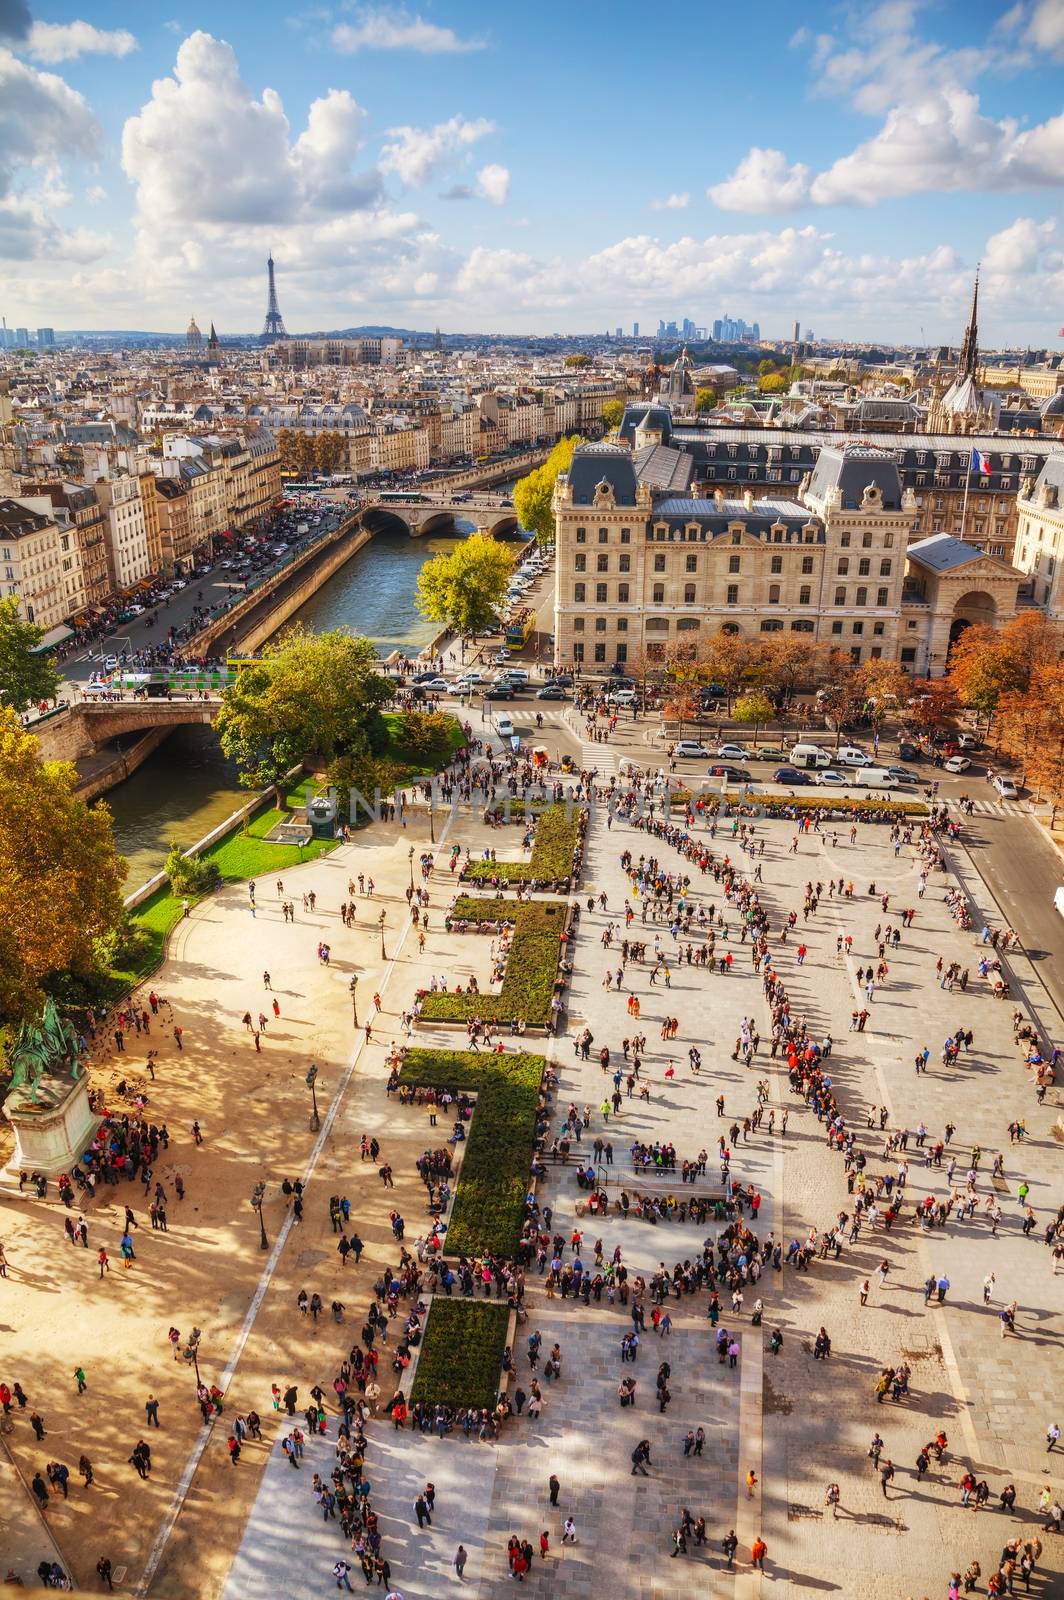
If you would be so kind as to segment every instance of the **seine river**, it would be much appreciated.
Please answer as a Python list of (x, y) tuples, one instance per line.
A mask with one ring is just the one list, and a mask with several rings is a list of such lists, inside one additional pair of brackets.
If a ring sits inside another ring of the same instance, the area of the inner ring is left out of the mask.
[[(188, 846), (221, 822), (248, 796), (238, 785), (236, 769), (225, 758), (214, 736), (208, 728), (190, 728), (176, 732), (133, 776), (108, 793), (106, 801), (113, 813), (117, 846), (128, 860), (127, 894), (161, 868), (172, 839)], [(324, 585), (291, 620), (319, 632), (343, 625), (372, 639), (383, 657), (396, 648), (418, 649), (438, 630), (417, 615), (414, 599), (418, 571), (429, 557), (453, 549), (456, 537), (413, 538), (404, 534), (379, 534)]]

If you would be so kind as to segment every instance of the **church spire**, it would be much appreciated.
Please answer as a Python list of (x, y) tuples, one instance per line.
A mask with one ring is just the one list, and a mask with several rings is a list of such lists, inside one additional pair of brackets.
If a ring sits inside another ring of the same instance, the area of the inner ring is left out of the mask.
[(960, 373), (975, 378), (978, 359), (978, 331), (977, 322), (979, 279), (979, 267), (977, 268), (970, 315), (960, 354)]

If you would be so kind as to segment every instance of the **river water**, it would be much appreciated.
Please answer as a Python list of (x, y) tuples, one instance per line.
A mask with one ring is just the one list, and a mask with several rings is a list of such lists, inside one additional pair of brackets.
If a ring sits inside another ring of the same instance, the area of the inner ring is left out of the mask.
[[(187, 847), (227, 818), (249, 795), (239, 787), (235, 766), (226, 760), (210, 728), (190, 728), (176, 731), (133, 776), (106, 794), (113, 815), (116, 844), (129, 863), (127, 894), (161, 869), (170, 843), (175, 839)], [(381, 533), (342, 568), (290, 619), (318, 632), (343, 626), (372, 639), (383, 657), (395, 649), (417, 650), (427, 643), (439, 629), (419, 616), (415, 606), (416, 579), (423, 563), (438, 553), (449, 553), (458, 541), (450, 537), (411, 538), (408, 534)]]

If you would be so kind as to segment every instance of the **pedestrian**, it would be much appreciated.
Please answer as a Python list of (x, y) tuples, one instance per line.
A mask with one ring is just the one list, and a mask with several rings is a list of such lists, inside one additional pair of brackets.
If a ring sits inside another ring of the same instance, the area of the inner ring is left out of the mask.
[(80, 1365), (74, 1369), (74, 1376), (77, 1386), (77, 1392), (79, 1395), (85, 1392), (87, 1385), (84, 1370)]
[(767, 1551), (767, 1546), (764, 1540), (759, 1536), (754, 1541), (751, 1548), (751, 1560), (754, 1567), (764, 1571), (764, 1562)]
[(549, 1478), (548, 1482), (549, 1492), (549, 1502), (551, 1506), (557, 1507), (560, 1489), (560, 1481), (556, 1475), (552, 1473)]
[(572, 1517), (567, 1517), (563, 1524), (562, 1544), (571, 1543), (576, 1544), (576, 1534), (575, 1523)]
[(753, 1469), (747, 1471), (745, 1482), (746, 1482), (747, 1498), (752, 1500), (755, 1496), (755, 1490), (759, 1481)]
[(888, 1487), (895, 1475), (895, 1470), (891, 1461), (889, 1458), (880, 1469), (881, 1486), (883, 1497), (888, 1498)]
[(105, 1583), (108, 1590), (113, 1592), (112, 1571), (112, 1562), (105, 1556), (101, 1556), (96, 1563), (96, 1571), (102, 1583)]
[(459, 1579), (463, 1578), (468, 1555), (463, 1545), (460, 1543), (452, 1559), (452, 1563)]
[(150, 1393), (145, 1405), (146, 1418), (148, 1426), (154, 1426), (158, 1429), (160, 1426), (158, 1415), (159, 1401)]
[(348, 1592), (352, 1592), (349, 1577), (351, 1565), (341, 1557), (334, 1565), (333, 1572), (337, 1589), (347, 1588)]

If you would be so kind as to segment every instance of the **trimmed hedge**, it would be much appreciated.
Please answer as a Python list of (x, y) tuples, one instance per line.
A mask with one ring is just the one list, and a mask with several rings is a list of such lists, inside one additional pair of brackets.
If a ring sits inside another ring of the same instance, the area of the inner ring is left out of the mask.
[[(506, 883), (524, 885), (533, 881), (556, 880), (568, 887), (574, 872), (574, 859), (581, 846), (587, 814), (561, 803), (547, 806), (538, 816), (529, 862), (470, 861), (461, 872), (462, 881), (476, 883), (499, 879)], [(516, 802), (513, 815), (517, 821), (525, 821)]]
[(529, 1053), (480, 1053), (466, 1050), (446, 1051), (414, 1048), (407, 1051), (400, 1073), (400, 1084), (443, 1091), (476, 1093), (477, 1103), (468, 1131), (445, 1243), (447, 1256), (492, 1254), (513, 1255), (520, 1237), (535, 1137), (535, 1120), (545, 1057)]
[(466, 1022), (473, 1017), (505, 1023), (516, 1017), (531, 1026), (544, 1027), (551, 1019), (551, 1008), (567, 911), (563, 903), (540, 901), (521, 904), (498, 897), (485, 898), (459, 897), (449, 918), (512, 923), (515, 929), (499, 994), (481, 994), (425, 993), (420, 1014), (422, 1021)]
[[(724, 797), (729, 807), (737, 807), (771, 816), (777, 816), (787, 809), (801, 813), (825, 811), (830, 817), (831, 812), (850, 813), (870, 810), (898, 817), (926, 817), (930, 810), (925, 802), (886, 798), (892, 791), (869, 792), (872, 798), (837, 795), (834, 791), (817, 788), (815, 792), (797, 795), (760, 793), (755, 789), (748, 795), (730, 791)], [(712, 814), (719, 814), (719, 795), (711, 791), (694, 792), (686, 788), (670, 792), (670, 808), (686, 808), (688, 804), (703, 799), (706, 803), (706, 810)]]
[(442, 1404), (454, 1407), (494, 1408), (497, 1398), (510, 1309), (503, 1303), (447, 1299), (436, 1295), (431, 1303), (411, 1392), (411, 1400), (430, 1405)]

